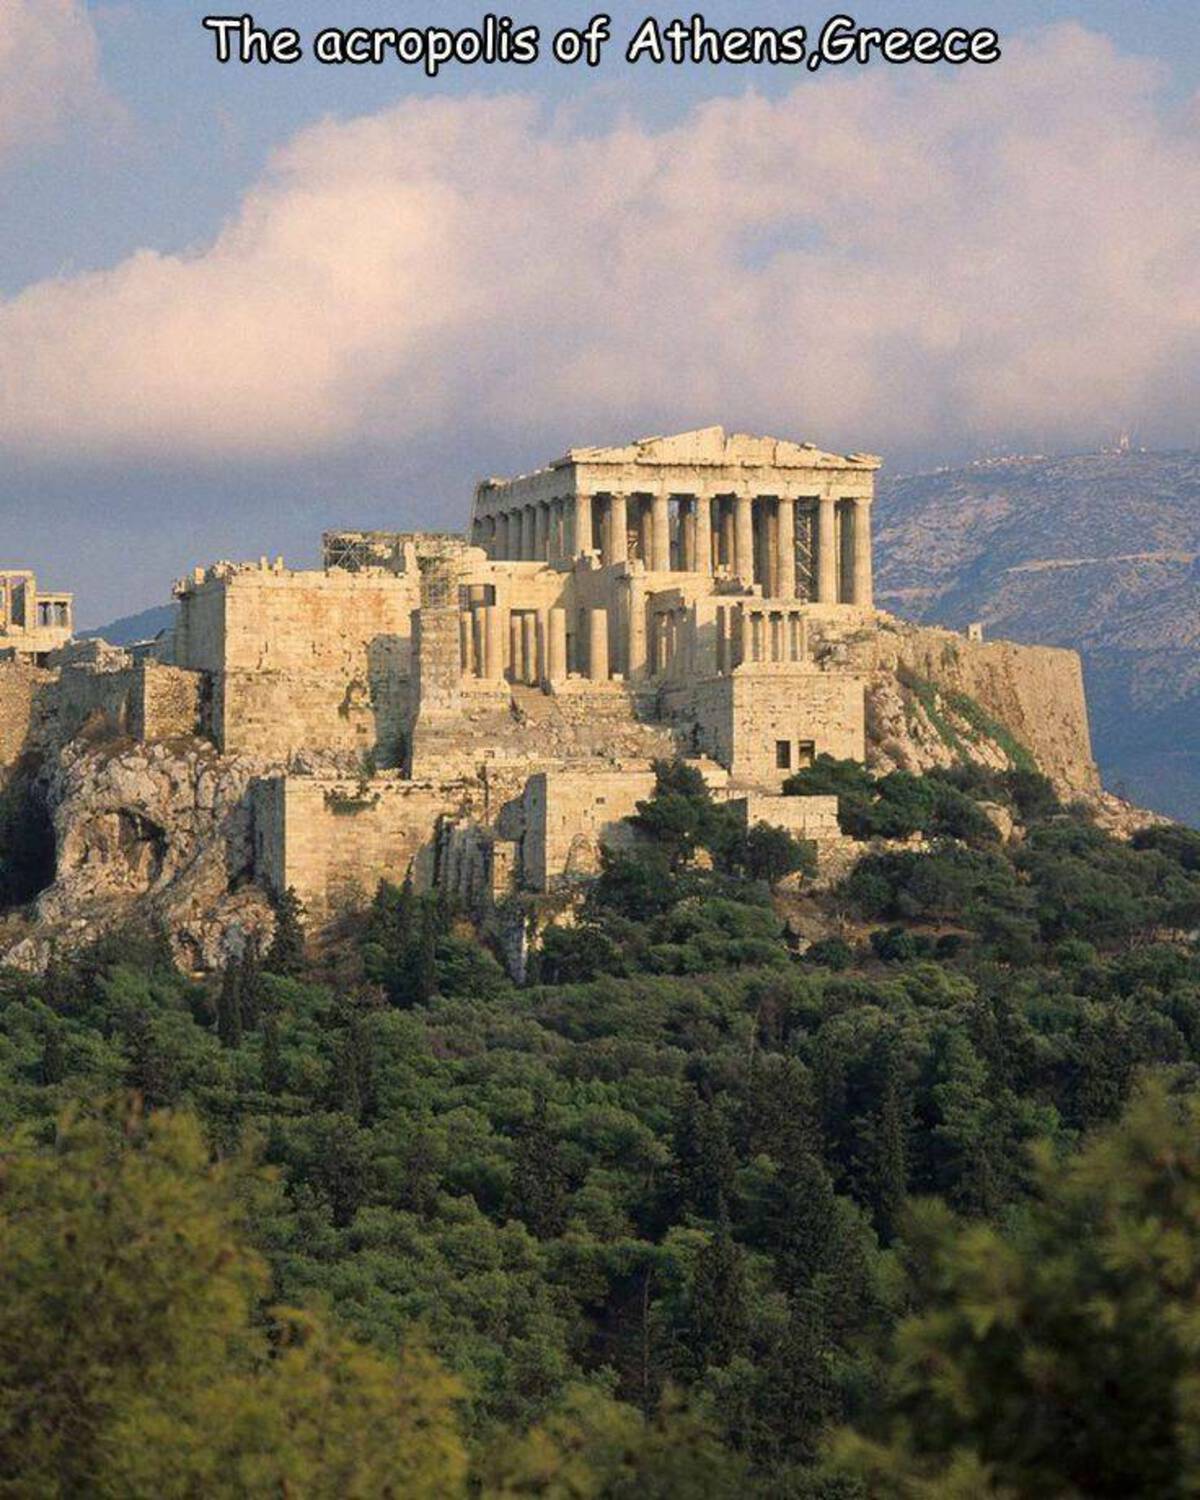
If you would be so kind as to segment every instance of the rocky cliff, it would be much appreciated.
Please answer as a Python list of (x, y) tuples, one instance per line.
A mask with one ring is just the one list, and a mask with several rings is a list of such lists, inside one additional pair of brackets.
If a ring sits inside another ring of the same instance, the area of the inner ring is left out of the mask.
[(951, 631), (923, 628), (884, 616), (877, 627), (840, 640), (828, 638), (820, 649), (832, 653), (867, 676), (869, 754), (875, 766), (919, 770), (967, 759), (998, 767), (1035, 767), (1051, 778), (1063, 798), (1093, 798), (1100, 793), (1100, 777), (1092, 757), (1080, 660), (1074, 651), (1014, 644), (1007, 641), (973, 641)]
[(253, 834), (247, 786), (265, 767), (243, 758), (219, 756), (210, 744), (192, 739), (143, 744), (95, 740), (85, 734), (63, 745), (45, 764), (37, 790), (51, 810), (56, 853), (54, 882), (36, 899), (32, 923), (10, 930), (2, 959), (19, 967), (42, 968), (55, 944), (70, 948), (134, 915), (161, 923), (183, 968), (212, 968), (240, 951), (250, 933), (265, 939), (274, 920), (266, 895), (253, 884)]

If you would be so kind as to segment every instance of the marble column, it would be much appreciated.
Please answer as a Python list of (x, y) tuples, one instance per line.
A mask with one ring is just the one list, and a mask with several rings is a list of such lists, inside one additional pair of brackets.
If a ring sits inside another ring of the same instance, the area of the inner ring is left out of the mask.
[(736, 553), (735, 520), (733, 507), (728, 500), (719, 501), (720, 555), (723, 565), (728, 573), (732, 575), (735, 570)]
[(692, 500), (695, 528), (695, 569), (706, 576), (713, 572), (712, 560), (712, 501), (707, 495), (697, 495)]
[(628, 606), (627, 675), (631, 680), (644, 676), (646, 667), (646, 611), (639, 584), (634, 588), (631, 581)]
[(637, 522), (638, 528), (638, 547), (640, 558), (644, 566), (649, 568), (652, 554), (652, 503), (649, 497), (640, 497), (637, 502), (638, 508)]
[(536, 613), (528, 609), (521, 615), (523, 672), (522, 680), (529, 685), (535, 685), (539, 682), (538, 659), (538, 623)]
[(697, 555), (695, 497), (680, 502), (680, 561), (682, 571), (690, 573), (697, 571)]
[(511, 560), (521, 560), (523, 556), (524, 528), (524, 510), (519, 507), (511, 511), (509, 515), (509, 542), (508, 555)]
[(475, 675), (476, 668), (474, 650), (474, 640), (472, 614), (467, 610), (460, 610), (459, 618), (460, 630), (460, 670), (462, 675), (469, 676)]
[(507, 512), (502, 512), (496, 518), (496, 544), (493, 556), (500, 561), (508, 558), (510, 541), (509, 536), (509, 518)]
[(535, 506), (535, 540), (534, 555), (537, 560), (544, 561), (548, 559), (549, 553), (549, 507), (547, 503), (543, 502)]
[(554, 607), (548, 611), (547, 624), (546, 677), (548, 682), (555, 684), (564, 681), (567, 675), (567, 648), (566, 609)]
[(609, 501), (608, 554), (606, 561), (613, 563), (622, 563), (628, 561), (628, 532), (627, 495), (623, 494), (611, 494)]
[(592, 496), (585, 494), (576, 494), (574, 502), (574, 543), (573, 552), (576, 557), (593, 549), (593, 505)]
[(795, 538), (795, 499), (780, 496), (778, 503), (777, 534), (777, 551), (778, 597), (794, 598), (796, 593)]
[(734, 574), (748, 587), (754, 583), (754, 551), (753, 496), (740, 494), (735, 497), (735, 537)]
[(608, 618), (607, 609), (595, 608), (588, 611), (589, 640), (588, 645), (588, 677), (594, 681), (607, 681), (609, 676), (608, 653)]
[(778, 515), (776, 505), (769, 500), (761, 502), (763, 535), (763, 573), (764, 593), (773, 599), (779, 596), (778, 547)]
[(515, 612), (509, 612), (509, 677), (513, 685), (525, 681), (525, 670), (523, 644), (522, 616)]
[(853, 504), (853, 604), (866, 608), (873, 607), (872, 550), (871, 533), (871, 500), (866, 497), (857, 497)]
[(663, 572), (670, 570), (670, 539), (669, 502), (666, 494), (657, 494), (652, 497), (651, 514), (651, 554), (649, 566), (652, 571)]
[(835, 502), (831, 496), (821, 496), (818, 505), (818, 519), (817, 600), (821, 603), (838, 603), (838, 560), (836, 544), (836, 525)]
[(483, 606), (483, 676), (489, 681), (498, 681), (503, 679), (504, 671), (504, 613), (501, 607), (496, 605)]

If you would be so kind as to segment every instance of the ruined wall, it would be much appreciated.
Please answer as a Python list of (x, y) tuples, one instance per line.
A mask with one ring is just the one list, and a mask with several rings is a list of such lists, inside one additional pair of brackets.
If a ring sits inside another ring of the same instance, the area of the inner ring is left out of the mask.
[(167, 666), (148, 658), (131, 665), (125, 652), (109, 651), (97, 661), (85, 660), (62, 667), (55, 696), (58, 731), (63, 740), (71, 738), (82, 726), (99, 718), (105, 731), (112, 736), (129, 736), (140, 741), (191, 736), (201, 732), (205, 718), (206, 675), (193, 671)]
[(0, 786), (15, 763), (25, 754), (38, 752), (44, 744), (53, 720), (53, 703), (56, 674), (18, 660), (0, 661)]
[(204, 674), (147, 660), (138, 663), (133, 673), (129, 718), (130, 733), (137, 739), (146, 740), (183, 737), (197, 734), (203, 728), (205, 679)]
[[(64, 667), (60, 675), (57, 694), (59, 731), (63, 738), (72, 737), (85, 723), (100, 721), (104, 732), (113, 736), (130, 734), (130, 703), (136, 671), (129, 665), (119, 666), (86, 663)], [(123, 652), (118, 655), (128, 662)]]
[(222, 749), (281, 758), (301, 749), (339, 750), (372, 755), (380, 765), (395, 765), (407, 710), (410, 661), (410, 614), (420, 598), (416, 578), (383, 573), (293, 573), (245, 568), (214, 579), (181, 597), (181, 628), (176, 641), (177, 664), (214, 673), (212, 723), (214, 738)]
[[(709, 756), (730, 770), (734, 778), (777, 789), (810, 753), (862, 760), (865, 746), (865, 712), (863, 678), (840, 671), (820, 671), (788, 665), (757, 664), (729, 675), (669, 688), (663, 693), (666, 710), (680, 723), (695, 722), (690, 750)], [(777, 745), (787, 743), (789, 765), (777, 765)]]
[(582, 770), (539, 773), (529, 778), (524, 795), (525, 834), (522, 843), (522, 884), (528, 889), (546, 892), (563, 880), (598, 872), (600, 846), (621, 847), (633, 841), (634, 831), (623, 821), (636, 811), (637, 803), (652, 796), (656, 778), (651, 770), (602, 771)]
[(411, 782), (383, 775), (364, 782), (343, 778), (283, 775), (258, 780), (253, 792), (255, 876), (276, 893), (293, 887), (312, 916), (321, 919), (349, 904), (369, 900), (381, 879), (401, 883), (411, 867), (418, 888), (427, 888), (435, 877), (438, 827), (441, 819), (464, 819), (483, 811), (481, 786), (461, 783)]
[(745, 796), (730, 799), (729, 804), (749, 827), (761, 822), (771, 826), (784, 828), (798, 838), (827, 843), (842, 838), (837, 816), (838, 800), (836, 796), (780, 796), (761, 794), (749, 794)]

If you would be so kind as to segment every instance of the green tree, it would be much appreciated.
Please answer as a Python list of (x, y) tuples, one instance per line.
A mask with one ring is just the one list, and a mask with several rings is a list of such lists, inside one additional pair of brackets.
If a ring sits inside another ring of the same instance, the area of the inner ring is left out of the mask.
[(524, 1223), (538, 1239), (549, 1239), (560, 1235), (566, 1226), (569, 1192), (566, 1168), (560, 1144), (550, 1129), (545, 1095), (538, 1095), (531, 1115), (518, 1129), (509, 1200), (509, 1212)]
[(834, 1466), (859, 1478), (873, 1497), (945, 1497), (993, 1495), (1084, 1495), (1100, 1497), (1168, 1497), (1195, 1494), (1200, 1478), (1200, 1099), (1172, 1099), (1157, 1085), (1139, 1094), (1121, 1122), (1092, 1137), (1077, 1156), (1065, 1162), (1047, 1147), (1036, 1152), (1037, 1196), (1027, 1213), (1003, 1229), (984, 1223), (961, 1224), (938, 1202), (918, 1204), (908, 1228), (905, 1252), (914, 1310), (897, 1328), (892, 1347), (887, 1407), (880, 1429), (839, 1435)]
[(195, 1120), (185, 1115), (150, 1115), (113, 1107), (102, 1116), (67, 1116), (50, 1148), (21, 1133), (1, 1141), (0, 1256), (6, 1283), (0, 1314), (0, 1488), (13, 1495), (75, 1496), (300, 1494), (329, 1497), (391, 1493), (431, 1497), (460, 1494), (467, 1465), (453, 1410), (459, 1386), (428, 1361), (414, 1356), (399, 1368), (327, 1330), (315, 1315), (281, 1311), (259, 1316), (269, 1281), (266, 1267), (243, 1239), (244, 1205), (253, 1195), (241, 1164), (214, 1166)]
[(774, 885), (788, 875), (800, 870), (808, 875), (815, 874), (817, 866), (816, 847), (811, 841), (798, 839), (786, 829), (758, 822), (746, 832), (739, 845), (739, 861), (748, 877)]
[(716, 1229), (696, 1255), (686, 1306), (684, 1327), (680, 1331), (680, 1342), (685, 1355), (684, 1368), (694, 1378), (708, 1368), (727, 1365), (745, 1346), (749, 1327), (748, 1294), (744, 1253), (732, 1238), (728, 1215), (722, 1200)]
[(271, 973), (289, 976), (301, 973), (304, 965), (305, 937), (303, 925), (304, 907), (294, 888), (289, 887), (275, 902), (275, 926), (273, 938), (264, 961), (264, 967)]
[(233, 1049), (241, 1044), (243, 1031), (241, 980), (240, 965), (233, 960), (224, 966), (217, 998), (217, 1034), (223, 1046)]

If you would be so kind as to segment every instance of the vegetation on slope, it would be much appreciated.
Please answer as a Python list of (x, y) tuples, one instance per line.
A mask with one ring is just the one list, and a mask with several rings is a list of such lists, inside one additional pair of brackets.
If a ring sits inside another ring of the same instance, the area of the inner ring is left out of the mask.
[[(1193, 1490), (1200, 1206), (1196, 1152), (1200, 1039), (1200, 834), (1152, 829), (1133, 846), (1113, 842), (1027, 772), (883, 778), (823, 760), (794, 789), (836, 791), (844, 826), (886, 839), (835, 891), (809, 898), (846, 918), (844, 932), (801, 952), (769, 884), (811, 857), (779, 834), (740, 840), (694, 778), (670, 766), (638, 816), (639, 846), (609, 859), (574, 927), (551, 929), (534, 983), (518, 989), (464, 917), (441, 899), (385, 886), (355, 931), (319, 962), (304, 959), (293, 902), (275, 947), (204, 985), (179, 976), (152, 935), (122, 934), (36, 980), (13, 974), (0, 981), (0, 1255), (11, 1274), (0, 1297), (0, 1470), (12, 1494), (358, 1494), (908, 1496), (1057, 1493), (1179, 1495)], [(1024, 834), (1004, 845), (987, 810), (1001, 803)]]

